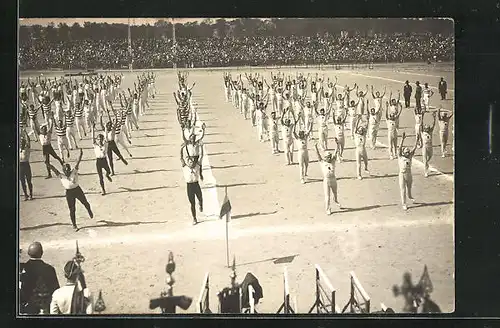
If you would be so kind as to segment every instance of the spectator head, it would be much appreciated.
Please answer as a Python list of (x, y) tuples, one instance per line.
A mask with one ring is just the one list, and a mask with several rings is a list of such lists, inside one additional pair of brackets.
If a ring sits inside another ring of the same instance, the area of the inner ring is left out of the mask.
[(424, 83), (424, 85), (427, 89), (428, 86), (428, 83)]
[(64, 267), (64, 275), (67, 280), (73, 282), (75, 282), (78, 276), (79, 272), (79, 268), (77, 264), (73, 261), (68, 261)]
[(418, 81), (417, 80), (415, 84), (418, 86), (420, 85), (420, 82)]
[(405, 83), (407, 85), (409, 85), (409, 81), (407, 79)]
[(41, 126), (40, 129), (40, 133), (43, 135), (47, 134), (47, 127), (45, 124)]
[(112, 122), (110, 121), (109, 120), (106, 124), (106, 128), (108, 131), (112, 129)]
[(442, 77), (441, 76), (440, 81), (444, 81), (444, 78)]
[(351, 99), (350, 104), (353, 108), (355, 106), (355, 102), (356, 101), (352, 100)]
[(321, 116), (322, 115), (325, 115), (325, 109), (323, 108), (321, 108), (319, 112)]
[(276, 112), (271, 112), (271, 117), (274, 121), (276, 118)]
[(375, 115), (375, 108), (370, 108), (369, 110), (372, 115)]
[[(33, 242), (28, 248), (28, 256), (29, 254), (30, 258), (39, 259), (42, 257), (43, 253), (43, 248), (40, 242)], [(24, 140), (25, 139), (21, 140), (24, 141)]]

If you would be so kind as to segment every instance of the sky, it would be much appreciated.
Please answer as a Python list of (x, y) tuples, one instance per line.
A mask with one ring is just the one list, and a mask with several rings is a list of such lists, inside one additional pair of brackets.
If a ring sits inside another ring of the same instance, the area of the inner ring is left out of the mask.
[[(60, 23), (65, 23), (70, 26), (78, 22), (81, 26), (85, 21), (91, 22), (102, 23), (106, 22), (110, 24), (117, 23), (122, 23), (127, 24), (128, 20), (127, 18), (19, 18), (19, 25), (39, 25), (46, 26), (50, 23), (53, 22), (56, 26)], [(148, 24), (153, 25), (157, 21), (161, 19), (168, 20), (171, 18), (130, 18), (130, 23), (133, 25), (142, 25)], [(200, 22), (207, 18), (175, 18), (175, 22), (183, 24), (189, 22)], [(236, 18), (224, 18), (227, 20), (233, 20)], [(218, 18), (210, 18), (215, 20)]]

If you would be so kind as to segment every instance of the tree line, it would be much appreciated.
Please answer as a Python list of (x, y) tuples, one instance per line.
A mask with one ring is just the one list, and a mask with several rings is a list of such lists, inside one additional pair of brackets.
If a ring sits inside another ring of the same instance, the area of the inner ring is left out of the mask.
[[(216, 19), (207, 18), (199, 22), (175, 23), (176, 38), (205, 38), (214, 37), (219, 38), (263, 36), (280, 36), (284, 37), (301, 36), (342, 35), (341, 33), (349, 35), (374, 36), (378, 34), (441, 34), (447, 36), (453, 34), (453, 21), (446, 19), (377, 19), (361, 18), (357, 19), (327, 18), (284, 18), (260, 19), (250, 18), (226, 19), (222, 18)], [(22, 45), (33, 41), (44, 40), (52, 42), (59, 42), (83, 40), (101, 40), (124, 39), (128, 38), (128, 24), (115, 24), (86, 22), (82, 25), (75, 23), (70, 26), (64, 23), (57, 24), (51, 21), (47, 26), (35, 25), (30, 26), (22, 25), (19, 29), (19, 40)], [(172, 38), (173, 27), (171, 19), (160, 19), (152, 25), (131, 25), (131, 39), (151, 39)]]

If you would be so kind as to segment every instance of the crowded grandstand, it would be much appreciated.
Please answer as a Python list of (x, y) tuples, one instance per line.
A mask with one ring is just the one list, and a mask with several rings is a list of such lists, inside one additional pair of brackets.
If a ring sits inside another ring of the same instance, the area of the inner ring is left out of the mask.
[(230, 20), (205, 20), (200, 23), (175, 24), (177, 38), (175, 48), (172, 36), (172, 24), (160, 20), (154, 25), (131, 26), (132, 52), (129, 48), (126, 24), (107, 24), (85, 23), (83, 27), (76, 23), (70, 27), (64, 24), (44, 26), (20, 26), (20, 64), (22, 69), (32, 70), (53, 69), (83, 69), (87, 68), (116, 69), (127, 67), (132, 61), (134, 69), (172, 68), (174, 62), (179, 67), (257, 66), (264, 65), (324, 65), (342, 63), (367, 63), (452, 61), (454, 57), (454, 37), (448, 25), (434, 32), (444, 21), (411, 21), (415, 26), (411, 32), (401, 32), (400, 21), (388, 19), (372, 24), (363, 30), (364, 20), (351, 20), (344, 22), (340, 19), (334, 19), (328, 24), (316, 19), (292, 19), (294, 26), (287, 20), (274, 19), (267, 21), (248, 19)]

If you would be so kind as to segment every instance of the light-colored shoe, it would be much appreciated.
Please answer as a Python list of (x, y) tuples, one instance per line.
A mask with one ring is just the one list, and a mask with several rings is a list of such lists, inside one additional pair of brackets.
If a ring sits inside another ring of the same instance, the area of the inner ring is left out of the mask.
[(406, 204), (405, 203), (402, 207), (404, 211), (405, 209), (405, 212), (408, 208)]

